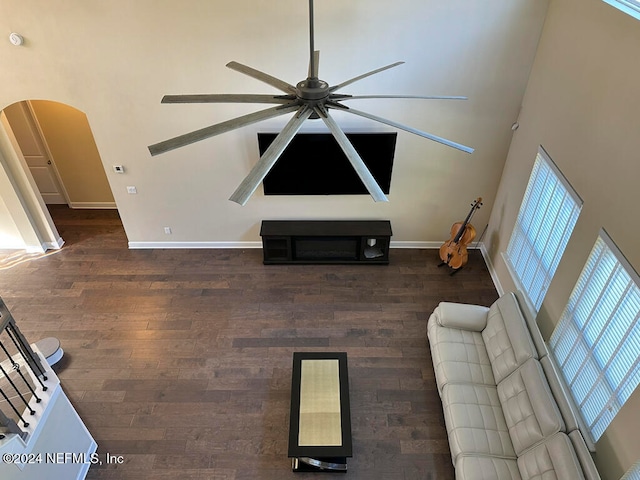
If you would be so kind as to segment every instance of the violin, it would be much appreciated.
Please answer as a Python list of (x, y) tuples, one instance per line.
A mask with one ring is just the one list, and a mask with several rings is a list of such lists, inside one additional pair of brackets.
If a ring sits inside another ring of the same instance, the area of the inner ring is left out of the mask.
[(473, 215), (482, 205), (482, 198), (478, 197), (475, 202), (473, 202), (469, 213), (464, 221), (454, 223), (451, 228), (451, 238), (441, 246), (439, 252), (442, 263), (438, 266), (447, 265), (456, 270), (464, 266), (468, 260), (467, 246), (473, 241), (476, 235), (476, 229), (469, 223)]

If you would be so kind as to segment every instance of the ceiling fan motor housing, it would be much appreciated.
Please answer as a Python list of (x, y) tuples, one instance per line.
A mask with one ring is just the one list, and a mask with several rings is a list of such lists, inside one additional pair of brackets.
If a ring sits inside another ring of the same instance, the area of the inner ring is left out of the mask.
[[(327, 82), (314, 78), (308, 78), (296, 84), (296, 95), (299, 101), (313, 108), (317, 106), (324, 108), (325, 101), (329, 98), (330, 92), (330, 88)], [(315, 110), (309, 118), (313, 120), (321, 118), (320, 117)]]
[(296, 87), (296, 94), (299, 100), (317, 102), (326, 99), (329, 95), (329, 85), (323, 80), (309, 78), (298, 83)]

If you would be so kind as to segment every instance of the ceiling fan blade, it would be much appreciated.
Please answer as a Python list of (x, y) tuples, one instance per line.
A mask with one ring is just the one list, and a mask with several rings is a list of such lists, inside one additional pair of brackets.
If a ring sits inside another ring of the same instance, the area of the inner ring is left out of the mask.
[(380, 68), (366, 73), (346, 81), (338, 85), (331, 87), (329, 91), (332, 92), (340, 89), (344, 87), (367, 77), (381, 72), (386, 70), (400, 65), (406, 62), (401, 61)]
[(309, 78), (318, 79), (319, 69), (320, 51), (314, 51), (309, 66), (309, 70), (308, 74)]
[(295, 94), (296, 90), (294, 86), (284, 81), (265, 73), (248, 66), (233, 61), (225, 65), (229, 68), (244, 74), (268, 84), (288, 94)]
[(241, 205), (245, 205), (249, 198), (257, 188), (276, 162), (280, 156), (299, 130), (304, 122), (311, 116), (312, 110), (306, 106), (302, 106), (298, 111), (278, 135), (264, 153), (256, 164), (234, 192), (229, 199)]
[(148, 148), (152, 156), (156, 155), (212, 137), (247, 125), (286, 114), (295, 111), (299, 109), (299, 105), (295, 105), (271, 107), (271, 108), (239, 117), (211, 126), (182, 135), (150, 146)]
[(468, 97), (464, 96), (438, 96), (404, 95), (365, 95), (353, 96), (350, 95), (336, 100), (343, 101), (358, 99), (425, 99), (448, 100), (468, 100)]
[(327, 112), (325, 116), (318, 110), (317, 112), (329, 129), (334, 137), (349, 160), (357, 174), (373, 198), (377, 202), (387, 202), (388, 200), (384, 193), (356, 150), (334, 119)]
[(474, 149), (458, 143), (430, 134), (396, 122), (388, 119), (350, 108), (346, 108), (340, 111), (348, 112), (357, 115), (394, 127), (423, 137), (462, 151), (468, 153), (472, 153)]
[(288, 103), (296, 98), (292, 97), (254, 94), (189, 94), (185, 95), (165, 95), (160, 103), (168, 104), (189, 103), (261, 103), (284, 104)]

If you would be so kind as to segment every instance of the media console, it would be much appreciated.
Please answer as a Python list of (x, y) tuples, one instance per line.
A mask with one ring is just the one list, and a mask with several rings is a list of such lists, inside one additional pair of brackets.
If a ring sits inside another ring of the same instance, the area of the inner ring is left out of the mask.
[(264, 220), (262, 224), (260, 233), (263, 245), (264, 264), (388, 264), (390, 238), (392, 234), (391, 226), (389, 220), (361, 221), (340, 220), (332, 221), (299, 221), (295, 220), (281, 221)]

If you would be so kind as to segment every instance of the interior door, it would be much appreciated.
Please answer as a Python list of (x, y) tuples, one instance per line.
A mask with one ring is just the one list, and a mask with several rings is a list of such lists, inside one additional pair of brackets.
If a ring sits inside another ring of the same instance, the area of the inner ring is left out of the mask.
[(45, 203), (50, 204), (67, 204), (63, 191), (58, 180), (57, 173), (45, 147), (39, 131), (34, 120), (27, 102), (20, 102), (5, 109), (5, 113), (20, 149)]

